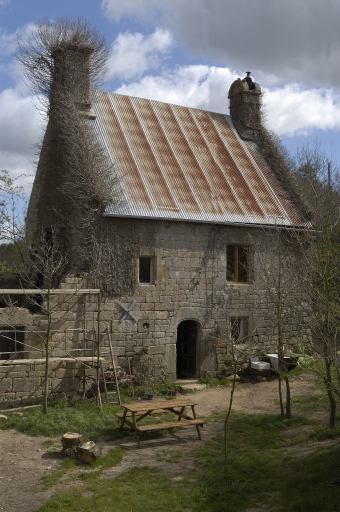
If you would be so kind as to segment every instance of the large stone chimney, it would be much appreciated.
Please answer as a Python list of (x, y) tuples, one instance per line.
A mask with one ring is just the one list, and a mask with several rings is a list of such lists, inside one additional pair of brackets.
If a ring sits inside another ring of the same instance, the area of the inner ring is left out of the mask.
[(79, 214), (73, 203), (71, 203), (66, 192), (67, 183), (71, 169), (76, 165), (80, 165), (79, 160), (82, 156), (83, 145), (78, 143), (76, 134), (81, 133), (81, 121), (75, 113), (79, 112), (84, 117), (91, 118), (95, 117), (90, 98), (90, 59), (93, 52), (92, 46), (74, 42), (60, 43), (52, 53), (54, 63), (51, 81), (50, 96), (49, 119), (40, 154), (39, 161), (28, 208), (26, 226), (27, 249), (41, 247), (41, 235), (53, 232), (60, 251), (67, 255), (70, 263), (72, 263), (72, 248), (77, 246), (80, 230), (76, 230)]
[(261, 97), (262, 93), (259, 84), (255, 83), (250, 75), (251, 72), (247, 72), (247, 76), (241, 80), (240, 78), (233, 82), (230, 88), (228, 96), (230, 100), (230, 113), (233, 122), (240, 136), (247, 140), (257, 140), (256, 133), (261, 127)]
[(82, 110), (90, 109), (91, 105), (90, 100), (90, 58), (93, 51), (93, 47), (85, 44), (69, 43), (61, 43), (52, 53), (54, 64), (50, 95), (50, 108), (53, 109), (54, 104), (69, 98), (78, 107)]

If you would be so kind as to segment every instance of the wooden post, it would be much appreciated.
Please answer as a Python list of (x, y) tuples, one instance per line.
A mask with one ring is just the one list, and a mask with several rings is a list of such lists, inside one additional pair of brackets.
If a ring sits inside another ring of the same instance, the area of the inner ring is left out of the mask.
[(103, 366), (102, 361), (100, 363), (102, 376), (104, 388), (105, 395), (106, 401), (107, 404), (109, 401), (108, 396), (106, 383), (105, 374)]
[(97, 382), (97, 392), (96, 403), (97, 407), (100, 403), (101, 410), (102, 408), (99, 385), (100, 365), (100, 317), (101, 299), (101, 295), (99, 291), (98, 296), (98, 304), (97, 325), (97, 376), (96, 374)]
[[(87, 294), (84, 295), (83, 307), (84, 305), (83, 312), (84, 317), (83, 324), (83, 346), (84, 356), (86, 356), (86, 318), (87, 310), (86, 306), (87, 302)], [(86, 383), (86, 368), (84, 365), (83, 385), (83, 391), (82, 395), (84, 399), (85, 397)]]
[[(109, 330), (108, 332), (109, 346), (111, 357), (112, 364), (114, 372), (115, 383), (117, 392), (117, 400), (119, 405), (121, 405), (121, 400), (120, 393), (117, 376), (116, 369), (115, 365), (113, 352), (111, 340), (111, 334)], [(111, 322), (111, 332), (112, 330), (112, 320)]]
[(129, 371), (130, 377), (131, 386), (132, 394), (133, 399), (134, 397), (134, 391), (133, 380), (132, 376), (131, 367), (130, 358), (128, 358)]

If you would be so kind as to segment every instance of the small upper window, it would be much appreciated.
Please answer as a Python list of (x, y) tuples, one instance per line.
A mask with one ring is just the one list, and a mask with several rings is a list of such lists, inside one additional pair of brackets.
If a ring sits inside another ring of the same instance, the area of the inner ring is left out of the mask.
[(226, 277), (228, 282), (243, 283), (249, 283), (249, 247), (241, 245), (227, 245), (227, 273)]
[(152, 258), (150, 257), (140, 257), (139, 260), (139, 283), (144, 284), (151, 284), (152, 282), (153, 277), (152, 266)]

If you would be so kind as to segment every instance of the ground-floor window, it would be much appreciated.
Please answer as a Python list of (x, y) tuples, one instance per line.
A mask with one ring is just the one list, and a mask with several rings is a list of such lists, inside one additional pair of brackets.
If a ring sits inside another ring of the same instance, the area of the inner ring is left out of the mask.
[(246, 317), (235, 317), (230, 319), (230, 337), (234, 342), (235, 343), (244, 343), (247, 341), (248, 335), (248, 318)]
[(0, 360), (8, 359), (12, 356), (24, 349), (24, 326), (13, 327), (5, 326), (0, 329)]

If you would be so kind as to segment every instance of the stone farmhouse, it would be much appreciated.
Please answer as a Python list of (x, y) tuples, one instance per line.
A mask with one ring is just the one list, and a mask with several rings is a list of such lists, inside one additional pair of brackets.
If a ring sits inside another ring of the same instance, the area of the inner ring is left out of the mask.
[[(92, 137), (100, 146), (114, 178), (114, 190), (96, 222), (101, 246), (96, 255), (98, 273), (87, 272), (86, 261), (77, 251), (83, 240), (77, 231), (79, 211), (62, 198), (62, 183), (70, 169), (55, 168), (58, 154), (54, 153), (52, 115), (49, 120), (27, 215), (27, 237), (30, 247), (35, 247), (42, 232), (53, 235), (67, 256), (68, 268), (62, 287), (97, 288), (101, 290), (100, 330), (110, 333), (116, 360), (121, 367), (127, 368), (129, 359), (133, 368), (143, 359), (158, 373), (171, 379), (223, 375), (226, 367), (226, 342), (232, 339), (246, 343), (256, 335), (269, 344), (276, 341), (272, 318), (273, 310), (265, 295), (258, 255), (266, 252), (269, 230), (287, 231), (304, 228), (308, 222), (305, 210), (289, 179), (289, 173), (267, 141), (260, 114), (261, 89), (248, 74), (246, 78), (236, 80), (229, 89), (230, 115), (117, 94), (90, 90), (85, 76), (81, 90), (74, 88), (74, 103), (83, 112)], [(292, 321), (287, 331), (287, 342), (295, 342), (300, 336), (297, 324)], [(67, 337), (71, 347), (77, 347), (79, 337)], [(60, 208), (65, 208), (67, 220), (60, 221)], [(34, 314), (26, 313), (26, 322), (34, 322)], [(30, 349), (24, 357), (37, 357), (37, 353)], [(62, 357), (62, 350), (56, 348), (54, 357)], [(92, 303), (91, 315), (99, 312)], [(78, 375), (73, 369), (69, 377)], [(60, 333), (66, 327), (60, 324)], [(34, 345), (33, 335), (29, 346)]]

